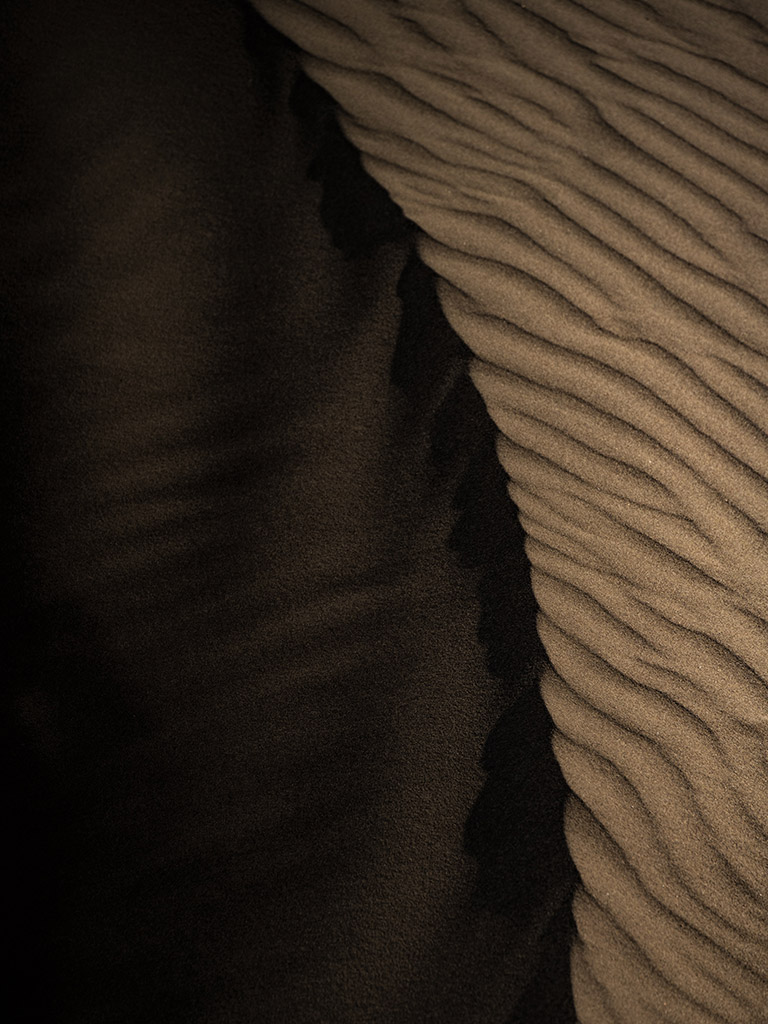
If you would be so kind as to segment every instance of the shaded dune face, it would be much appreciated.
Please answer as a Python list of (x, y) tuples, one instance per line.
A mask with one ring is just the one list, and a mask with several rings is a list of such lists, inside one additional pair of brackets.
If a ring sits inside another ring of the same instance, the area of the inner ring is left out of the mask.
[(579, 933), (571, 955), (574, 996), (580, 1022), (758, 1022), (768, 1015), (768, 698), (768, 60), (768, 11), (759, 4), (558, 0), (388, 3), (380, 0), (256, 0), (257, 10), (306, 51), (305, 68), (338, 101), (343, 129), (362, 153), (365, 166), (423, 232), (421, 258), (438, 273), (445, 314), (476, 355), (472, 375), (500, 432), (498, 450), (526, 535), (542, 639), (551, 662), (540, 684), (557, 730), (554, 748), (572, 793), (564, 822), (569, 846), (582, 881), (573, 906)]

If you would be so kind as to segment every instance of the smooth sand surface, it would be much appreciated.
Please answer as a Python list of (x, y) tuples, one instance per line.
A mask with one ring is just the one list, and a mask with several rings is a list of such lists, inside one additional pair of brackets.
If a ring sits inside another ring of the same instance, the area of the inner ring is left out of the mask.
[(532, 601), (522, 549), (484, 408), (466, 375), (466, 354), (441, 315), (430, 275), (411, 255), (411, 237), (377, 209), (369, 179), (328, 159), (322, 109), (299, 119), (296, 58), (247, 9), (230, 3), (19, 3), (8, 22), (13, 58), (2, 61), (13, 147), (2, 169), (3, 412), (10, 424), (8, 643), (15, 656), (13, 774), (22, 775), (9, 888), (19, 907), (9, 924), (21, 1020), (97, 1024), (331, 1024), (481, 1024), (541, 1020), (535, 1006), (567, 1005), (567, 955), (556, 985), (557, 928), (566, 928), (571, 870), (559, 831), (563, 788), (547, 741), (549, 727), (526, 663), (535, 652)]

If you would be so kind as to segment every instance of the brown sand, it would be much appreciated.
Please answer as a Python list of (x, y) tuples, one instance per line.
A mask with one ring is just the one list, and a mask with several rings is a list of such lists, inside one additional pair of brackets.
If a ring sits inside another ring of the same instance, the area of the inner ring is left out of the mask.
[(542, 637), (552, 664), (540, 684), (558, 730), (554, 748), (573, 793), (564, 825), (582, 883), (574, 904), (580, 936), (572, 951), (573, 984), (580, 1022), (751, 1022), (768, 1019), (768, 771), (768, 541), (768, 22), (761, 4), (737, 4), (611, 2), (441, 3), (323, 2), (258, 1), (257, 9), (309, 53), (306, 68), (340, 103), (345, 131), (365, 155), (365, 166), (424, 232), (421, 256), (441, 276), (443, 309), (477, 357), (473, 377), (501, 434), (498, 451), (526, 532)]

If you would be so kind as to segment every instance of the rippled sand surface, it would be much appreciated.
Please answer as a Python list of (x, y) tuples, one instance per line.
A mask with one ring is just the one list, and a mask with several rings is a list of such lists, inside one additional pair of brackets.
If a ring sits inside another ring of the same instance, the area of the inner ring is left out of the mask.
[(525, 531), (542, 638), (551, 662), (541, 689), (557, 728), (554, 747), (572, 792), (564, 824), (581, 883), (573, 906), (579, 933), (572, 955), (574, 993), (581, 1022), (757, 1022), (768, 1014), (768, 768), (768, 540), (768, 30), (764, 8), (754, 4), (593, 2), (343, 3), (259, 1), (257, 8), (309, 53), (305, 67), (340, 102), (346, 134), (365, 154), (365, 166), (423, 231), (422, 256), (442, 279), (441, 296), (448, 319), (477, 356), (472, 375), (500, 432), (498, 453)]

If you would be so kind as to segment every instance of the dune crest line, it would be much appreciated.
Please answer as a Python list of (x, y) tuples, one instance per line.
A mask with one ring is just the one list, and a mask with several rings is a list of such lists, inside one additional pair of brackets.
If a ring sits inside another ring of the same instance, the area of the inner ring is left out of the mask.
[(255, 0), (257, 11), (306, 51), (305, 69), (339, 103), (341, 124), (370, 172), (421, 230), (421, 257), (438, 274), (444, 313), (475, 355), (472, 376), (500, 433), (498, 452), (524, 527), (542, 638), (551, 663), (540, 684), (556, 728), (555, 751), (572, 792), (564, 828), (582, 882), (573, 905), (579, 934), (571, 956), (574, 997), (581, 1024), (670, 1021), (757, 1024), (768, 1011), (768, 451), (768, 16), (754, 3), (531, 0), (524, 4), (489, 0), (418, 0), (407, 5), (375, 0)]

